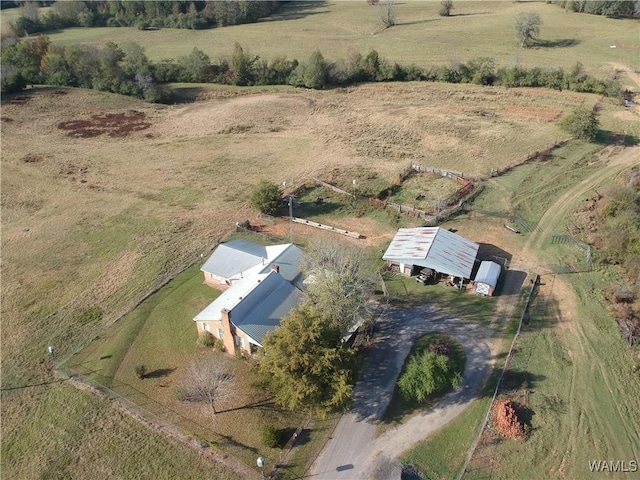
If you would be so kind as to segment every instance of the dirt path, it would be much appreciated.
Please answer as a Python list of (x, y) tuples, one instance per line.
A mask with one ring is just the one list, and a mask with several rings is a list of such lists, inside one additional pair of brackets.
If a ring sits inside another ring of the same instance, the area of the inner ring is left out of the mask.
[(615, 153), (618, 147), (606, 147), (601, 155), (608, 155), (607, 166), (595, 172), (562, 195), (545, 213), (540, 220), (537, 229), (531, 233), (524, 246), (524, 255), (530, 259), (534, 257), (533, 252), (538, 252), (542, 247), (544, 242), (551, 234), (560, 219), (570, 213), (575, 207), (575, 201), (591, 192), (604, 183), (608, 182), (625, 169), (633, 166), (640, 165), (640, 147), (636, 146), (622, 149), (620, 153)]

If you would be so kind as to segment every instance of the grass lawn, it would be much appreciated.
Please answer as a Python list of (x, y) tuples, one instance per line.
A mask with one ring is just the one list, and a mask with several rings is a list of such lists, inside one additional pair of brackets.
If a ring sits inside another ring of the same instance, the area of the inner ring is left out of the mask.
[(437, 305), (439, 309), (461, 320), (487, 325), (492, 321), (497, 297), (485, 297), (472, 294), (467, 291), (462, 291), (443, 284), (424, 285), (411, 278), (400, 275), (395, 275), (387, 273), (384, 277), (389, 295), (389, 301), (401, 304), (405, 304), (429, 302)]
[[(260, 381), (252, 362), (231, 357), (197, 345), (196, 328), (192, 318), (221, 293), (203, 284), (202, 274), (197, 263), (186, 270), (121, 320), (68, 362), (69, 370), (84, 374), (105, 385), (145, 410), (193, 435), (201, 441), (232, 455), (252, 466), (258, 453), (267, 459), (267, 469), (273, 468), (280, 455), (280, 450), (265, 447), (261, 444), (260, 427), (270, 424), (282, 429), (294, 429), (305, 421), (305, 414), (280, 410), (260, 385)], [(215, 355), (228, 362), (230, 370), (236, 376), (238, 393), (233, 402), (219, 407), (223, 410), (212, 419), (209, 410), (203, 406), (182, 403), (176, 399), (176, 391), (182, 384), (188, 366), (202, 357)], [(318, 451), (331, 424), (324, 421), (318, 421), (312, 424), (302, 440), (303, 446), (296, 454), (287, 470), (301, 476), (306, 466), (306, 459)], [(145, 365), (148, 373), (140, 380), (134, 373), (135, 365)], [(238, 234), (230, 238), (248, 238), (256, 242), (256, 236)]]
[[(554, 5), (525, 2), (507, 3), (499, 1), (456, 2), (450, 18), (438, 16), (439, 2), (396, 2), (396, 26), (383, 30), (378, 9), (359, 1), (293, 2), (285, 4), (281, 12), (259, 23), (197, 31), (173, 29), (142, 31), (132, 28), (73, 28), (50, 33), (51, 41), (64, 45), (79, 43), (103, 44), (116, 38), (118, 43), (137, 42), (144, 46), (149, 57), (155, 61), (187, 55), (194, 47), (202, 49), (214, 62), (230, 57), (235, 42), (240, 42), (246, 52), (268, 59), (281, 55), (302, 60), (318, 48), (330, 60), (344, 59), (354, 50), (365, 54), (373, 48), (390, 61), (408, 65), (414, 63), (418, 65), (439, 64), (490, 56), (500, 65), (519, 64), (526, 66), (553, 67), (570, 67), (579, 61), (592, 73), (605, 76), (610, 64), (624, 64), (637, 71), (640, 67), (637, 55), (640, 45), (635, 20), (608, 19), (598, 16), (569, 13)], [(519, 13), (531, 10), (538, 12), (543, 22), (540, 31), (541, 44), (533, 48), (523, 49), (518, 46), (513, 27), (513, 19)]]
[[(407, 400), (401, 395), (397, 385), (396, 386), (392, 398), (378, 428), (378, 433), (389, 427), (393, 427), (403, 423), (415, 414), (430, 408), (436, 404), (445, 395), (454, 388), (450, 386), (442, 391), (436, 392), (430, 395), (422, 402), (418, 402), (414, 400)], [(466, 357), (462, 345), (454, 338), (445, 334), (437, 333), (429, 333), (419, 338), (414, 344), (406, 360), (402, 370), (398, 378), (400, 378), (404, 372), (408, 361), (413, 357), (418, 356), (429, 350), (431, 345), (436, 342), (445, 344), (450, 347), (450, 357), (455, 365), (455, 369), (462, 374), (464, 372)]]

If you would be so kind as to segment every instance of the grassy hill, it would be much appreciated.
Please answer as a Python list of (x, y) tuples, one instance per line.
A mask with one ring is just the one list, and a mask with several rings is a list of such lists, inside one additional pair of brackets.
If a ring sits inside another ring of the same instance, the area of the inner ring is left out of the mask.
[[(439, 2), (396, 2), (396, 26), (384, 30), (378, 9), (362, 1), (340, 1), (336, 2), (287, 2), (281, 12), (259, 23), (197, 31), (170, 29), (143, 32), (133, 28), (76, 28), (50, 33), (53, 43), (67, 44), (78, 43), (137, 42), (144, 46), (150, 59), (156, 61), (186, 55), (195, 47), (204, 51), (214, 61), (230, 56), (235, 42), (239, 42), (250, 53), (269, 59), (281, 55), (302, 60), (319, 48), (328, 60), (344, 59), (353, 51), (366, 52), (373, 48), (390, 61), (408, 65), (412, 63), (422, 66), (468, 60), (472, 58), (491, 57), (500, 65), (518, 64), (529, 67), (570, 67), (580, 61), (588, 72), (603, 77), (607, 75), (613, 64), (624, 64), (636, 71), (640, 70), (640, 61), (637, 55), (640, 45), (636, 20), (607, 19), (603, 17), (566, 12), (557, 6), (543, 3), (490, 1), (455, 2), (451, 17), (438, 16)], [(519, 48), (513, 28), (513, 19), (518, 13), (530, 10), (538, 12), (543, 20), (540, 45), (529, 49)]]

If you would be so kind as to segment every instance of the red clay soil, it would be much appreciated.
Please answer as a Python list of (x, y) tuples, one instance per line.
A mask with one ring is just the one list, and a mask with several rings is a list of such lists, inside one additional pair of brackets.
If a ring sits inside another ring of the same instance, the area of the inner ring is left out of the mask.
[(519, 405), (507, 398), (496, 401), (494, 407), (493, 418), (495, 426), (500, 434), (507, 438), (523, 438), (525, 434), (524, 422), (521, 421), (518, 415)]
[(72, 120), (59, 123), (58, 128), (68, 132), (67, 136), (78, 138), (90, 138), (102, 135), (107, 135), (114, 138), (120, 138), (128, 136), (130, 133), (148, 129), (152, 124), (144, 121), (146, 116), (144, 112), (131, 111), (127, 113), (111, 114), (112, 113), (92, 115), (90, 119), (82, 120)]

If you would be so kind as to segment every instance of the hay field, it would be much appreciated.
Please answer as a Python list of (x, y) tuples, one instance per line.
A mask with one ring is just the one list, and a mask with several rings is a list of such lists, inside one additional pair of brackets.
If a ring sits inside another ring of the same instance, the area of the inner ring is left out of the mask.
[[(55, 345), (60, 360), (90, 341), (164, 279), (178, 272), (186, 262), (207, 253), (239, 221), (256, 216), (246, 203), (249, 190), (261, 178), (294, 185), (337, 168), (352, 171), (361, 165), (392, 181), (410, 160), (482, 175), (511, 164), (563, 137), (554, 122), (566, 111), (595, 98), (583, 94), (432, 84), (382, 84), (325, 92), (301, 91), (242, 96), (174, 107), (151, 105), (126, 97), (76, 89), (42, 88), (4, 99), (2, 110), (2, 389), (3, 416), (3, 470), (15, 479), (46, 475), (50, 458), (69, 458), (66, 472), (72, 477), (78, 472), (73, 463), (79, 454), (106, 469), (111, 468), (110, 454), (126, 460), (131, 454), (124, 443), (106, 457), (96, 445), (116, 427), (98, 428), (81, 420), (92, 402), (89, 395), (55, 384), (45, 347)], [(83, 448), (57, 441), (54, 434), (39, 441), (37, 450), (29, 439), (51, 418), (51, 430), (78, 424)], [(358, 231), (368, 236), (378, 230), (375, 220), (359, 219)], [(57, 397), (87, 406), (81, 409), (58, 412)], [(115, 419), (116, 410), (105, 407), (104, 418), (132, 429), (131, 419)], [(178, 446), (162, 444), (168, 456), (181, 454)], [(124, 118), (133, 132), (122, 137)], [(60, 125), (75, 125), (77, 130), (61, 130)]]
[[(140, 31), (134, 28), (75, 28), (49, 34), (52, 41), (63, 45), (77, 43), (103, 44), (109, 41), (121, 43), (137, 42), (144, 46), (150, 59), (157, 61), (186, 55), (195, 47), (204, 51), (214, 61), (230, 57), (235, 42), (240, 42), (247, 52), (269, 59), (281, 55), (302, 60), (319, 48), (326, 58), (333, 61), (346, 58), (351, 51), (367, 52), (373, 48), (390, 61), (408, 65), (414, 63), (421, 66), (467, 60), (480, 57), (492, 57), (500, 65), (518, 64), (529, 67), (569, 67), (580, 61), (590, 73), (605, 77), (611, 69), (610, 64), (623, 64), (636, 71), (640, 71), (640, 39), (636, 20), (609, 19), (597, 16), (569, 13), (558, 7), (540, 2), (473, 1), (455, 2), (451, 18), (438, 16), (440, 1), (416, 1), (396, 2), (396, 27), (384, 30), (378, 10), (362, 0), (326, 2), (288, 2), (279, 14), (256, 24), (234, 26), (217, 29), (197, 31), (166, 29), (155, 31)], [(543, 21), (540, 32), (541, 46), (529, 49), (518, 48), (513, 28), (513, 19), (518, 13), (530, 10), (538, 11)]]

